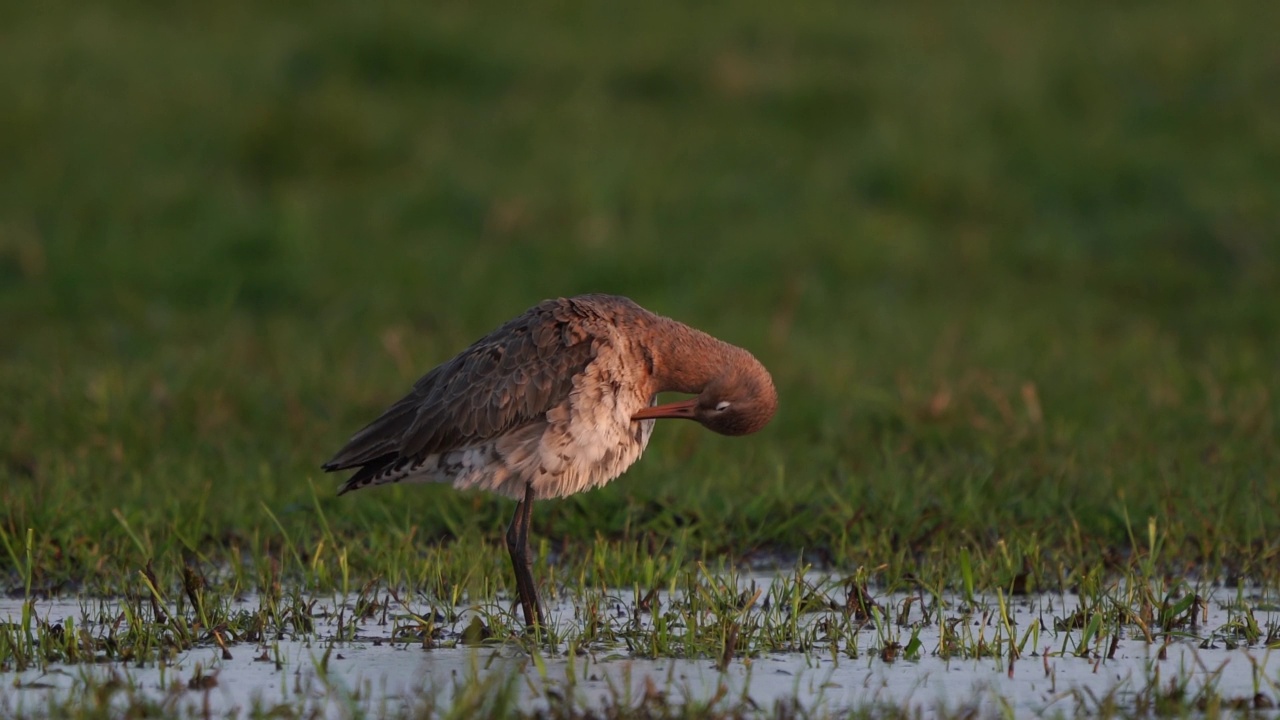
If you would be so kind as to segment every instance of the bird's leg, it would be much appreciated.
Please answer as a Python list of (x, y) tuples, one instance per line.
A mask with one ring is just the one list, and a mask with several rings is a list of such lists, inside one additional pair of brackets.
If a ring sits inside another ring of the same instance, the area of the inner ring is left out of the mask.
[(507, 544), (511, 559), (518, 593), (527, 627), (531, 628), (545, 625), (531, 569), (528, 534), (531, 523), (531, 515), (534, 493), (531, 483), (527, 483), (525, 497), (517, 506), (516, 511), (506, 535)]
[[(546, 627), (546, 621), (540, 603), (539, 594), (533, 578), (531, 567), (534, 556), (530, 551), (530, 545), (529, 534), (531, 527), (532, 510), (534, 501), (534, 492), (531, 484), (527, 484), (526, 498), (523, 504), (522, 540), (524, 547), (524, 555), (526, 582), (529, 590), (528, 595), (532, 602), (534, 618), (540, 627)], [(529, 610), (526, 606), (526, 615)]]

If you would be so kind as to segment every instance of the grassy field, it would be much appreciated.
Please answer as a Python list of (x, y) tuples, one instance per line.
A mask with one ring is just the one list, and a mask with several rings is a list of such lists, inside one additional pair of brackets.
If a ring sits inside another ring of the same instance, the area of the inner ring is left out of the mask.
[(695, 562), (811, 562), (865, 574), (881, 587), (1065, 588), (1111, 572), (1280, 584), (1280, 104), (1275, 2), (1076, 3), (696, 4), (345, 3), (313, 8), (241, 2), (179, 7), (52, 1), (0, 11), (0, 541), (0, 588), (15, 592), (137, 593), (148, 562), (164, 588), (179, 588), (185, 566), (251, 591), (281, 580), (315, 590), (362, 583), (488, 596), (511, 587), (501, 535), (513, 504), (444, 487), (392, 487), (341, 498), (317, 465), (422, 373), (542, 297), (612, 291), (752, 349), (775, 374), (783, 405), (761, 435), (729, 440), (679, 422), (659, 427), (643, 462), (609, 487), (534, 510), (545, 586), (664, 584)]

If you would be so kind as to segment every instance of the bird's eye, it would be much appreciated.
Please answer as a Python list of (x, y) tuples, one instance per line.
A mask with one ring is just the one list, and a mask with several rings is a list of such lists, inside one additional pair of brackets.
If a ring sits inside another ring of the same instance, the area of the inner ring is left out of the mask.
[(731, 404), (729, 401), (719, 401), (715, 407), (715, 411), (722, 412), (729, 408)]

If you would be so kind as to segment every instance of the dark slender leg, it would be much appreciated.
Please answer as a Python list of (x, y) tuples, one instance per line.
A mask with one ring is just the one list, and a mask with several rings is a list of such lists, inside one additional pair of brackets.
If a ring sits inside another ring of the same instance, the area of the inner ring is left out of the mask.
[(545, 625), (531, 569), (531, 560), (528, 535), (531, 523), (531, 514), (534, 497), (533, 489), (531, 483), (526, 485), (525, 499), (519, 503), (506, 535), (507, 545), (511, 558), (519, 597), (527, 627), (532, 628)]

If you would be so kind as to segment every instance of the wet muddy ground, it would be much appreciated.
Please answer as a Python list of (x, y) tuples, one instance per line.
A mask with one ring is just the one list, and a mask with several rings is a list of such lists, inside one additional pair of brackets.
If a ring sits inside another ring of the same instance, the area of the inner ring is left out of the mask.
[[(510, 691), (529, 709), (567, 701), (581, 707), (639, 703), (654, 693), (675, 701), (740, 703), (763, 708), (794, 701), (811, 711), (886, 705), (917, 710), (927, 716), (969, 707), (985, 715), (1004, 712), (1071, 715), (1095, 710), (1106, 703), (1133, 707), (1174, 692), (1184, 699), (1210, 694), (1253, 708), (1269, 709), (1280, 696), (1280, 662), (1263, 643), (1242, 641), (1235, 629), (1243, 607), (1266, 629), (1280, 620), (1276, 599), (1231, 589), (1211, 592), (1197, 611), (1196, 629), (1159, 634), (1151, 640), (1135, 625), (1096, 647), (1080, 642), (1089, 627), (1073, 620), (1080, 601), (1072, 594), (1025, 595), (1009, 603), (1015, 638), (1025, 641), (1016, 660), (1005, 649), (979, 657), (964, 652), (942, 657), (943, 633), (964, 623), (969, 646), (999, 637), (992, 614), (977, 610), (998, 605), (996, 597), (969, 603), (943, 596), (945, 623), (925, 622), (926, 614), (899, 595), (871, 596), (890, 613), (860, 629), (849, 646), (732, 658), (648, 658), (632, 652), (622, 643), (591, 643), (568, 654), (565, 646), (542, 648), (536, 656), (517, 643), (475, 642), (486, 609), (464, 605), (428, 639), (407, 632), (396, 612), (351, 623), (351, 606), (341, 598), (315, 598), (313, 633), (261, 642), (200, 647), (154, 663), (97, 662), (0, 673), (0, 713), (28, 712), (78, 694), (100, 698), (105, 687), (122, 703), (130, 693), (146, 694), (176, 714), (237, 714), (281, 705), (343, 717), (356, 708), (381, 716), (409, 707), (450, 707), (459, 693)], [(69, 619), (89, 633), (113, 612), (113, 601), (37, 600), (33, 606), (36, 621), (53, 625)], [(551, 622), (568, 629), (582, 616), (581, 599), (552, 605)], [(20, 623), (22, 600), (0, 600), (0, 622)], [(618, 618), (632, 618), (626, 592), (613, 595)], [(431, 611), (410, 601), (400, 617)], [(747, 580), (764, 589), (775, 579), (761, 574)], [(807, 613), (800, 622), (823, 622), (824, 613)], [(235, 602), (252, 611), (258, 600), (247, 596)], [(680, 601), (663, 593), (658, 604)], [(1028, 636), (1027, 629), (1038, 622), (1039, 632)]]

